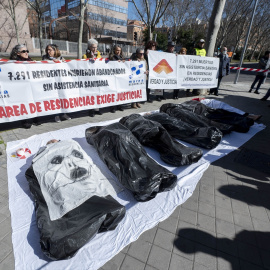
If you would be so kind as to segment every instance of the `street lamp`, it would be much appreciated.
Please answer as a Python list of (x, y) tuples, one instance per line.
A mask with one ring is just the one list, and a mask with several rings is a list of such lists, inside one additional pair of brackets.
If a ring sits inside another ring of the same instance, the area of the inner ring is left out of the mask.
[(118, 33), (118, 28), (119, 28), (121, 27), (117, 27), (116, 30), (116, 44), (117, 46)]

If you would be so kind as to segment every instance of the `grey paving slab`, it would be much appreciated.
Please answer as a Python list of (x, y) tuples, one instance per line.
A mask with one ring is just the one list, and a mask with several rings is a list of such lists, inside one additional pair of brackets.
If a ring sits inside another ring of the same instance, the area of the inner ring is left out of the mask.
[(138, 240), (132, 243), (131, 244), (129, 248), (127, 253), (131, 256), (143, 262), (146, 262), (148, 258), (152, 245), (151, 243), (146, 241), (141, 237)]
[(172, 256), (170, 264), (169, 270), (180, 270), (178, 269), (185, 270), (192, 270), (193, 266), (193, 262), (183, 257), (176, 255), (177, 254), (172, 254)]
[[(169, 218), (160, 223), (152, 229), (143, 233), (138, 240), (130, 244), (103, 266), (100, 270), (126, 270), (130, 269), (157, 270), (191, 269), (244, 270), (270, 269), (270, 199), (269, 195), (270, 189), (270, 176), (251, 168), (246, 164), (240, 164), (234, 161), (240, 151), (235, 151), (210, 165), (203, 175), (193, 194), (183, 205), (179, 206)], [(156, 102), (150, 104), (146, 103), (138, 110), (127, 109), (123, 112), (108, 113), (92, 118), (84, 114), (80, 117), (75, 117), (70, 121), (63, 121), (59, 124), (51, 122), (26, 130), (21, 128), (0, 132), (0, 136), (5, 142), (27, 138), (34, 135), (82, 124), (111, 120), (131, 114), (156, 109), (162, 104), (169, 102), (178, 102), (173, 100), (168, 100), (160, 103)], [(6, 161), (5, 148), (0, 144), (3, 153), (0, 157), (0, 270), (14, 269), (14, 257), (12, 252), (10, 215), (8, 204)], [(245, 111), (263, 115), (261, 122), (266, 125), (270, 125), (268, 102), (261, 103), (258, 96), (246, 92), (246, 82), (236, 85), (227, 82), (223, 84), (218, 99), (224, 101)], [(269, 140), (270, 134), (270, 129), (268, 128), (256, 135), (243, 146), (247, 149), (269, 154), (270, 150)], [(262, 89), (266, 92), (269, 83)], [(182, 98), (180, 103), (191, 98)]]
[(157, 246), (153, 246), (150, 253), (147, 263), (148, 264), (160, 270), (166, 270), (169, 268), (171, 257), (171, 252), (168, 252), (170, 251), (164, 249)]

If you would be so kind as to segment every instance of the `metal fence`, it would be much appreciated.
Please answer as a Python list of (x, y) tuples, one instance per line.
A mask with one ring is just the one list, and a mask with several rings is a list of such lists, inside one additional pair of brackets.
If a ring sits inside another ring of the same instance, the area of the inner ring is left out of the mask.
[[(67, 54), (73, 54), (73, 55), (77, 53), (77, 48), (78, 44), (77, 42), (73, 42), (61, 40), (45, 39), (41, 40), (42, 44), (42, 48), (45, 48), (49, 44), (56, 44), (61, 52)], [(110, 51), (111, 52), (113, 48), (113, 44), (98, 43), (98, 49), (102, 55), (108, 55)], [(118, 45), (122, 47), (123, 53), (125, 57), (129, 57), (132, 53), (136, 52), (137, 47), (129, 45), (124, 44), (120, 44)], [(39, 50), (40, 50), (40, 42), (38, 38), (32, 38), (33, 44), (34, 49)], [(86, 51), (87, 49), (87, 43), (82, 43), (82, 51), (83, 55)]]

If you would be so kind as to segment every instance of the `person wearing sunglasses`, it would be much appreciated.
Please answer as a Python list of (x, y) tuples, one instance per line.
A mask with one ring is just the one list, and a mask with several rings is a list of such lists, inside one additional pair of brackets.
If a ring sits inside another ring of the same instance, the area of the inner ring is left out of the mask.
[(24, 44), (17, 44), (12, 50), (10, 56), (10, 60), (25, 61), (32, 61), (32, 60), (29, 56), (29, 51)]
[[(29, 52), (26, 47), (26, 46), (22, 44), (17, 44), (12, 50), (10, 56), (10, 60), (25, 61), (34, 61), (28, 56)], [(34, 118), (23, 120), (21, 122), (22, 126), (27, 129), (31, 128), (32, 125), (41, 125), (41, 123), (38, 116)]]

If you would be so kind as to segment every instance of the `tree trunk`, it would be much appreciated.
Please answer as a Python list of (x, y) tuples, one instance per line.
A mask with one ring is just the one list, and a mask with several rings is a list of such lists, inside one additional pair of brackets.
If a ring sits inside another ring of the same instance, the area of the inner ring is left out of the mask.
[(208, 31), (207, 36), (206, 44), (207, 56), (208, 56), (212, 57), (214, 54), (215, 45), (218, 32), (219, 28), (220, 28), (220, 24), (224, 8), (226, 0), (215, 0), (214, 6), (212, 12), (210, 19)]
[(42, 27), (42, 20), (41, 16), (38, 16), (39, 33), (39, 37), (40, 51), (42, 57), (43, 51), (43, 47), (42, 40), (43, 36)]
[(77, 58), (80, 59), (82, 58), (82, 38), (83, 34), (84, 18), (84, 12), (86, 7), (84, 3), (86, 1), (82, 0), (81, 0), (80, 5), (80, 15), (79, 32), (78, 45)]

